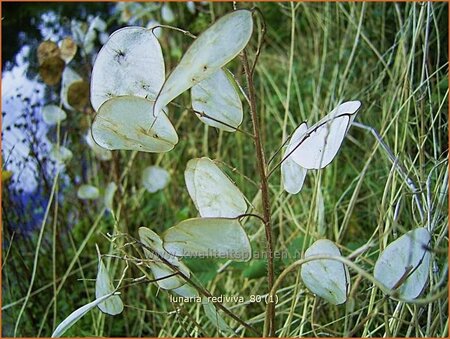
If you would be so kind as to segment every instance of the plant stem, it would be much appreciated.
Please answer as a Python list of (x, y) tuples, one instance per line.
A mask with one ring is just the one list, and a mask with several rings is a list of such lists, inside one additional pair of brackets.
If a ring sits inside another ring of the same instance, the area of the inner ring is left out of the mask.
[[(192, 286), (203, 296), (210, 299), (214, 296), (206, 289), (192, 280), (189, 276), (180, 271), (178, 267), (174, 265), (170, 262), (162, 255), (150, 247), (138, 240), (130, 236), (127, 236), (133, 240), (151, 253), (155, 256), (168, 267), (174, 271), (179, 276)], [(254, 328), (248, 324), (237, 316), (221, 303), (217, 301), (211, 301), (214, 305), (236, 321), (241, 325), (253, 333), (259, 336), (261, 334)], [(168, 276), (163, 278), (170, 277)]]
[(60, 171), (58, 167), (55, 177), (54, 177), (50, 195), (42, 222), (37, 241), (36, 248), (34, 255), (33, 267), (32, 269), (30, 282), (24, 302), (20, 310), (15, 324), (13, 337), (17, 337), (17, 331), (18, 331), (21, 318), (28, 304), (29, 299), (31, 295), (37, 273), (38, 262), (45, 228), (50, 211), (51, 206), (55, 195), (56, 188), (58, 184), (58, 180)]
[[(250, 68), (246, 52), (244, 50), (243, 55), (243, 63), (249, 95), (251, 119), (252, 120), (254, 140), (256, 151), (257, 165), (260, 178), (260, 185), (263, 209), (263, 217), (265, 229), (266, 241), (266, 252), (268, 263), (267, 278), (269, 291), (271, 291), (274, 283), (274, 264), (273, 245), (271, 223), (270, 203), (267, 176), (267, 168), (265, 160), (261, 138), (259, 122), (257, 111), (255, 90), (253, 80), (253, 73)], [(266, 310), (266, 321), (264, 325), (264, 329), (263, 336), (275, 337), (275, 304), (273, 299), (269, 297)]]
[(275, 282), (273, 288), (269, 293), (269, 297), (275, 298), (276, 292), (282, 282), (290, 272), (297, 270), (304, 264), (314, 261), (323, 260), (330, 260), (341, 263), (349, 268), (370, 282), (375, 286), (380, 289), (385, 296), (385, 299), (389, 297), (401, 302), (419, 305), (426, 305), (438, 299), (447, 293), (446, 289), (437, 290), (436, 288), (426, 296), (422, 298), (417, 298), (413, 300), (400, 297), (397, 290), (389, 288), (385, 286), (363, 268), (356, 264), (347, 257), (328, 255), (315, 255), (295, 261), (282, 271)]

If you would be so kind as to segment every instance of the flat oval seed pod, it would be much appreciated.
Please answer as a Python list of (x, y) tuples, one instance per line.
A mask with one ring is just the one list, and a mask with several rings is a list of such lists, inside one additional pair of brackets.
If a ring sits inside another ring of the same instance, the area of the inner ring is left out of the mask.
[(181, 296), (188, 298), (194, 298), (199, 296), (198, 291), (194, 288), (186, 283), (182, 286), (174, 289), (171, 291)]
[(111, 151), (101, 147), (96, 143), (92, 137), (91, 131), (88, 131), (88, 132), (85, 138), (88, 145), (95, 155), (97, 159), (101, 160), (102, 161), (107, 161), (112, 159), (112, 153)]
[(63, 72), (65, 68), (65, 62), (58, 56), (46, 58), (43, 62), (39, 67), (39, 73), (44, 83), (50, 86), (56, 85), (60, 82), (63, 75)]
[(170, 151), (178, 141), (178, 136), (170, 121), (165, 114), (161, 112), (156, 118), (151, 115), (152, 103), (148, 100), (139, 97), (129, 96), (111, 98), (102, 105), (94, 119), (92, 126), (92, 136), (96, 143), (102, 147), (111, 150), (115, 150), (120, 149), (159, 153)]
[(226, 218), (194, 218), (185, 220), (165, 231), (162, 236), (164, 249), (171, 254), (176, 256), (224, 258), (232, 259), (238, 261), (247, 261), (251, 259), (251, 246), (247, 235), (238, 220)]
[(211, 159), (204, 157), (199, 159), (194, 174), (194, 183), (196, 190), (196, 199), (201, 217), (226, 217), (233, 218), (245, 213), (247, 208), (245, 198), (241, 191), (236, 186), (219, 168)]
[(194, 1), (187, 1), (186, 4), (186, 6), (188, 10), (191, 14), (195, 14), (196, 12), (196, 6)]
[[(106, 268), (101, 258), (99, 257), (98, 273), (96, 280), (96, 288), (95, 290), (97, 299), (115, 292), (115, 289), (110, 280), (110, 278)], [(99, 309), (104, 313), (111, 315), (115, 315), (120, 314), (123, 310), (124, 306), (120, 296), (115, 295), (98, 304)]]
[(78, 198), (84, 200), (94, 200), (98, 198), (99, 196), (99, 191), (97, 187), (90, 185), (81, 185), (78, 189), (77, 194)]
[(71, 68), (67, 66), (62, 74), (61, 92), (60, 94), (63, 105), (66, 109), (73, 109), (73, 108), (69, 103), (69, 89), (71, 85), (77, 82), (81, 82), (82, 80), (81, 76), (77, 73)]
[(191, 90), (192, 106), (195, 111), (206, 114), (206, 118), (196, 114), (202, 122), (210, 126), (229, 132), (234, 132), (238, 126), (242, 123), (243, 117), (243, 111), (242, 104), (234, 86), (224, 70), (220, 69), (197, 84), (193, 86)]
[(105, 205), (108, 210), (113, 211), (113, 201), (115, 193), (117, 189), (117, 184), (116, 186), (115, 182), (110, 182), (105, 189), (104, 200)]
[[(144, 253), (147, 258), (153, 260), (146, 265), (150, 268), (155, 279), (162, 279), (157, 281), (157, 284), (163, 289), (169, 290), (176, 289), (184, 285), (187, 282), (181, 277), (173, 274), (177, 272), (175, 271), (160, 260), (156, 255), (152, 254), (149, 250), (144, 248)], [(178, 260), (178, 258), (170, 254), (163, 248), (163, 244), (161, 238), (156, 233), (149, 229), (142, 226), (139, 230), (139, 237), (142, 243), (153, 250), (177, 268), (187, 276), (190, 277), (190, 272), (188, 268)]]
[(164, 84), (159, 95), (155, 103), (154, 114), (157, 114), (166, 105), (182, 93), (201, 81), (205, 79), (217, 71), (230, 61), (236, 57), (247, 44), (252, 34), (253, 26), (252, 13), (247, 10), (238, 10), (224, 16), (218, 20), (198, 37), (187, 50), (180, 62), (171, 73)]
[(77, 45), (74, 40), (70, 37), (66, 37), (61, 41), (60, 46), (61, 57), (66, 63), (66, 64), (70, 62), (76, 54), (78, 48)]
[[(129, 95), (147, 98), (151, 101), (155, 99), (163, 84), (165, 79), (165, 69), (163, 57), (160, 45), (154, 34), (148, 29), (141, 27), (127, 27), (115, 31), (100, 51), (96, 59), (93, 67), (91, 83), (91, 101), (93, 108), (97, 111), (103, 103), (112, 97), (118, 96)], [(152, 111), (147, 112), (150, 116)]]
[(67, 102), (69, 105), (77, 110), (82, 111), (89, 106), (89, 83), (83, 80), (84, 81), (77, 81), (73, 83), (68, 87), (67, 94)]
[(305, 134), (308, 128), (306, 123), (302, 123), (296, 130), (293, 134), (286, 150), (283, 156), (284, 160), (281, 165), (281, 175), (283, 186), (285, 191), (291, 194), (295, 194), (299, 193), (304, 183), (305, 178), (308, 170), (300, 166), (294, 161), (292, 160), (291, 153), (296, 145), (301, 141)]
[[(181, 287), (186, 284), (186, 281), (181, 277), (177, 275), (175, 271), (163, 263), (156, 261), (148, 265), (155, 279), (160, 279), (156, 282), (160, 288), (167, 290), (173, 290)], [(189, 277), (190, 273), (189, 269), (183, 264), (180, 261), (178, 268), (183, 274)]]
[(374, 271), (374, 275), (377, 280), (389, 289), (395, 289), (400, 297), (408, 300), (412, 300), (418, 297), (424, 288), (427, 281), (431, 258), (430, 252), (428, 248), (432, 237), (426, 228), (421, 227), (410, 231), (388, 245), (379, 257), (375, 265)]
[(172, 23), (174, 20), (175, 22), (175, 14), (167, 3), (164, 3), (161, 8), (161, 17), (163, 21), (167, 23)]
[(154, 193), (166, 187), (170, 179), (169, 173), (164, 169), (158, 166), (149, 166), (144, 169), (142, 175), (142, 183), (148, 192)]
[(188, 161), (186, 168), (184, 173), (186, 186), (188, 190), (188, 192), (193, 202), (197, 209), (199, 211), (199, 207), (197, 203), (197, 196), (196, 189), (194, 181), (195, 171), (200, 158), (196, 158)]
[(203, 297), (202, 303), (203, 309), (207, 317), (216, 328), (224, 335), (228, 337), (232, 337), (237, 335), (236, 334), (231, 327), (227, 324), (223, 318), (219, 313), (216, 308), (214, 304), (207, 299)]
[(52, 57), (60, 57), (61, 53), (61, 52), (58, 46), (55, 42), (49, 40), (45, 41), (44, 41), (38, 46), (37, 51), (37, 56), (39, 64), (40, 65), (41, 65), (45, 62), (44, 61)]
[[(198, 209), (201, 217), (226, 217), (233, 218), (245, 213), (247, 208), (245, 197), (235, 185), (231, 181), (214, 163), (211, 159), (204, 157), (196, 160), (192, 163), (188, 161), (187, 174), (185, 172), (185, 178), (188, 190), (190, 195)], [(193, 166), (195, 166), (195, 170), (191, 171)]]
[(349, 128), (355, 116), (361, 105), (360, 101), (350, 101), (342, 104), (337, 107), (325, 117), (316, 124), (309, 128), (300, 142), (294, 147), (295, 151), (291, 154), (292, 160), (299, 165), (307, 169), (320, 169), (326, 167), (334, 158), (338, 152)]
[(57, 147), (56, 145), (52, 147), (52, 149), (49, 154), (50, 158), (58, 163), (62, 164), (67, 162), (73, 157), (73, 153), (67, 148), (63, 146), (61, 146)]
[(57, 106), (52, 104), (48, 105), (47, 105), (42, 108), (42, 114), (44, 122), (49, 125), (54, 125), (66, 119), (67, 116), (64, 110)]
[[(349, 272), (346, 266), (338, 261), (327, 259), (320, 259), (308, 262), (302, 265), (301, 270), (301, 277), (306, 287), (313, 293), (334, 305), (342, 304), (347, 300), (347, 296), (350, 286)], [(305, 258), (322, 255), (337, 256), (341, 256), (339, 249), (334, 243), (326, 239), (320, 239), (311, 245), (305, 253)]]
[[(163, 244), (162, 240), (159, 235), (154, 232), (150, 229), (145, 227), (140, 227), (138, 231), (141, 242), (146, 246), (150, 248), (172, 264), (176, 266), (180, 263), (177, 257), (170, 254), (163, 248)], [(147, 249), (144, 248), (144, 253), (146, 257), (155, 261), (161, 262), (161, 260)]]

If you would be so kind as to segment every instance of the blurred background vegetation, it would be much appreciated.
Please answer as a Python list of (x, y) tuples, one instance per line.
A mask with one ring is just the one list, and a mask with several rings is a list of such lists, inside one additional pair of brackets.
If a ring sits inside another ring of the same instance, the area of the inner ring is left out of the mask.
[[(377, 130), (419, 191), (414, 193), (370, 132), (353, 126), (335, 161), (323, 171), (310, 171), (302, 192), (294, 197), (283, 192), (278, 171), (270, 178), (270, 184), (276, 251), (290, 254), (276, 261), (277, 274), (302, 255), (314, 240), (324, 237), (336, 242), (345, 256), (368, 243), (374, 244), (354, 260), (370, 274), (381, 249), (404, 232), (424, 225), (432, 229), (432, 265), (423, 297), (431, 299), (424, 304), (407, 304), (384, 298), (381, 292), (356, 273), (351, 271), (352, 287), (347, 305), (331, 306), (310, 294), (300, 281), (299, 274), (291, 274), (280, 290), (276, 318), (280, 336), (448, 337), (448, 297), (430, 298), (447, 287), (448, 249), (448, 4), (437, 3), (237, 3), (237, 8), (259, 7), (264, 18), (266, 33), (255, 76), (258, 105), (266, 158), (270, 159), (301, 121), (316, 122), (342, 101), (358, 99), (364, 104), (356, 120)], [(220, 132), (204, 125), (183, 107), (189, 106), (189, 94), (182, 94), (169, 109), (181, 142), (167, 155), (114, 151), (110, 160), (100, 161), (85, 140), (94, 112), (88, 104), (67, 111), (67, 118), (58, 126), (48, 126), (42, 121), (41, 107), (49, 103), (60, 104), (60, 82), (47, 86), (41, 77), (37, 51), (40, 42), (71, 37), (79, 46), (74, 58), (68, 65), (88, 82), (97, 51), (115, 29), (129, 25), (146, 26), (155, 21), (199, 34), (219, 17), (233, 9), (232, 3), (171, 3), (162, 7), (159, 3), (2, 3), (2, 336), (49, 337), (56, 326), (75, 309), (93, 300), (97, 264), (96, 243), (109, 256), (136, 255), (122, 243), (113, 245), (105, 235), (113, 231), (114, 221), (101, 200), (79, 200), (75, 191), (82, 183), (97, 186), (102, 194), (107, 184), (113, 180), (119, 187), (114, 201), (119, 210), (119, 231), (135, 236), (142, 225), (160, 232), (185, 218), (197, 216), (184, 184), (184, 169), (189, 158), (207, 156), (216, 160), (259, 211), (259, 200), (254, 145), (246, 134)], [(113, 318), (95, 309), (66, 333), (70, 336), (217, 336), (226, 335), (206, 318), (200, 305), (171, 303), (168, 291), (158, 290), (155, 284), (143, 283), (122, 290), (125, 312)], [(200, 282), (215, 295), (261, 295), (267, 293), (265, 260), (256, 258), (248, 263), (233, 263), (220, 270), (225, 261), (192, 259), (185, 261)], [(192, 39), (174, 30), (163, 29), (160, 38), (168, 73), (176, 64)], [(150, 165), (162, 166), (171, 174), (169, 185), (156, 193), (147, 192), (141, 182), (142, 169)], [(234, 313), (257, 329), (263, 328), (265, 303), (226, 303)], [(264, 233), (259, 222), (250, 219), (243, 225), (251, 237), (253, 251), (264, 251)], [(64, 166), (50, 156), (51, 146), (59, 141), (74, 154)], [(249, 48), (250, 57), (254, 57), (263, 25), (259, 18)], [(228, 66), (241, 84), (245, 83), (239, 57)], [(113, 257), (108, 265), (118, 280), (124, 267), (124, 262)], [(241, 336), (251, 336), (223, 313), (224, 320)], [(245, 112), (242, 129), (252, 131), (248, 107), (243, 99)], [(413, 198), (417, 196), (426, 213), (422, 219)], [(134, 267), (126, 272), (129, 279), (143, 275)], [(106, 25), (92, 25), (100, 19)], [(270, 165), (278, 163), (279, 155)]]

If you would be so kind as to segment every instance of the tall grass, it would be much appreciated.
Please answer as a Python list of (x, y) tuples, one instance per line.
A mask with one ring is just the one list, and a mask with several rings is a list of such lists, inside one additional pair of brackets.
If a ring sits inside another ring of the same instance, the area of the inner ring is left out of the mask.
[[(289, 273), (278, 292), (279, 301), (276, 307), (277, 335), (283, 337), (361, 336), (378, 337), (448, 337), (448, 300), (446, 291), (448, 266), (448, 145), (448, 31), (448, 5), (443, 3), (258, 3), (267, 29), (262, 52), (256, 67), (255, 84), (266, 159), (273, 157), (271, 169), (280, 161), (277, 151), (289, 135), (304, 119), (313, 124), (343, 100), (359, 99), (364, 103), (356, 121), (376, 130), (388, 149), (368, 130), (353, 126), (335, 161), (323, 171), (310, 171), (300, 195), (291, 196), (282, 191), (279, 169), (269, 178), (275, 251), (290, 255), (275, 260), (276, 277), (317, 239), (325, 237), (336, 242), (345, 256), (358, 249), (365, 248), (352, 261), (371, 275), (381, 249), (407, 231), (424, 225), (432, 230), (432, 260), (428, 285), (420, 303), (410, 304), (387, 298), (368, 280), (351, 270), (351, 289), (348, 302), (341, 306), (332, 306), (311, 294), (302, 283), (298, 272)], [(113, 179), (122, 183), (115, 200), (117, 222), (97, 203), (81, 203), (72, 188), (58, 187), (63, 200), (49, 199), (49, 213), (42, 226), (42, 242), (37, 229), (30, 237), (10, 232), (15, 219), (14, 210), (8, 201), (8, 186), (3, 186), (2, 214), (3, 218), (2, 315), (3, 336), (12, 336), (17, 323), (17, 336), (49, 336), (57, 324), (75, 309), (93, 299), (97, 260), (95, 245), (110, 256), (109, 269), (119, 278), (125, 264), (115, 256), (137, 256), (139, 251), (132, 250), (124, 237), (109, 238), (106, 233), (128, 233), (136, 238), (138, 226), (147, 226), (159, 232), (196, 213), (185, 187), (183, 173), (187, 161), (194, 157), (208, 156), (217, 160), (251, 202), (255, 212), (262, 211), (252, 139), (241, 133), (223, 133), (204, 126), (186, 110), (174, 105), (169, 109), (181, 140), (172, 152), (162, 155), (115, 151), (112, 163), (99, 163), (84, 145), (77, 141), (89, 124), (90, 117), (82, 117), (80, 125), (67, 132), (75, 156), (68, 174), (73, 178), (82, 171), (77, 156), (89, 163), (84, 178), (102, 188)], [(200, 304), (171, 303), (167, 292), (145, 282), (122, 290), (125, 312), (113, 318), (94, 310), (67, 332), (68, 336), (222, 336), (216, 325), (207, 319)], [(189, 259), (187, 264), (200, 282), (214, 295), (245, 296), (246, 302), (224, 304), (238, 317), (260, 330), (264, 322), (265, 302), (249, 302), (250, 295), (267, 294), (265, 260), (256, 258), (246, 264), (206, 259)], [(188, 22), (185, 4), (171, 4), (178, 17), (176, 26), (193, 30), (233, 9), (230, 3), (211, 3), (195, 23)], [(165, 190), (154, 194), (146, 193), (139, 182), (142, 169), (156, 163), (171, 172), (171, 183)], [(254, 252), (264, 252), (264, 229), (258, 221), (248, 220), (244, 226), (251, 238)], [(184, 51), (190, 42), (183, 34), (167, 31), (161, 41), (166, 52), (171, 45)], [(238, 336), (252, 336), (234, 321), (220, 313)], [(230, 66), (241, 85), (245, 83), (240, 63), (238, 59)], [(126, 271), (129, 280), (143, 275), (135, 266)], [(242, 129), (252, 131), (247, 106)], [(183, 107), (189, 105), (189, 97), (185, 94), (176, 101)], [(254, 57), (258, 32), (247, 52)], [(79, 220), (73, 227), (67, 227), (71, 216)], [(175, 64), (178, 56), (173, 52), (170, 65)], [(238, 7), (250, 7), (255, 4), (238, 3)], [(412, 191), (409, 179), (418, 190)], [(17, 322), (22, 307), (21, 321)]]

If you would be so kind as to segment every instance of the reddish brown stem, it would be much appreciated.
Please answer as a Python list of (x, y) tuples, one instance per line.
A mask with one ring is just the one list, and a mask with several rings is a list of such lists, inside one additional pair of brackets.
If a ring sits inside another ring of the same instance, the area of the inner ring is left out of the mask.
[[(266, 251), (268, 263), (267, 279), (268, 283), (268, 290), (271, 291), (274, 281), (274, 263), (273, 246), (271, 222), (270, 202), (267, 175), (267, 167), (263, 150), (259, 121), (257, 113), (256, 98), (255, 90), (253, 80), (253, 72), (249, 65), (248, 58), (245, 50), (243, 53), (243, 64), (246, 77), (250, 104), (250, 111), (253, 128), (254, 142), (256, 150), (257, 165), (260, 178), (260, 185), (263, 209), (263, 217), (265, 229), (266, 243)], [(266, 320), (264, 333), (267, 333), (271, 337), (275, 336), (275, 302), (269, 298), (266, 310)]]

